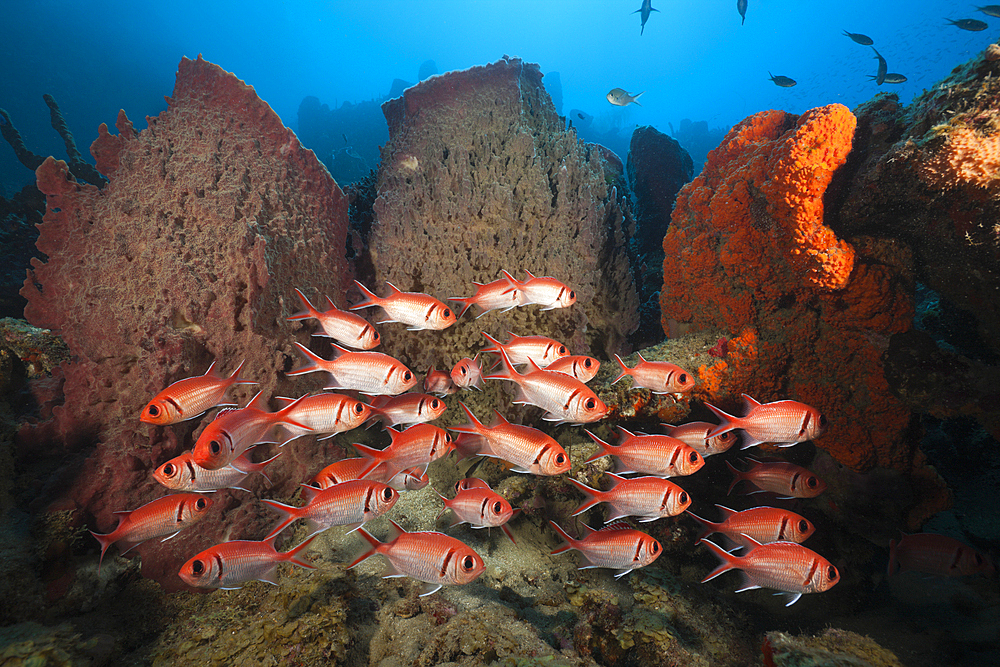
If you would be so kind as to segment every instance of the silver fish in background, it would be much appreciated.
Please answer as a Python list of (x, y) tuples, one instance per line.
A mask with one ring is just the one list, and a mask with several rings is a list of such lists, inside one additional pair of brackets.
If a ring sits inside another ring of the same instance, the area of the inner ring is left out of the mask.
[[(645, 25), (649, 18), (651, 12), (655, 11), (659, 12), (659, 10), (651, 7), (651, 0), (642, 0), (641, 8), (631, 13), (640, 13), (641, 21), (641, 26), (640, 35), (643, 34)], [(741, 0), (745, 3), (747, 0)]]
[(626, 106), (633, 103), (639, 106), (642, 106), (637, 100), (645, 91), (639, 93), (635, 95), (631, 95), (621, 88), (615, 88), (608, 92), (607, 97), (608, 101), (613, 105), (618, 106)]
[(872, 39), (866, 35), (859, 33), (852, 33), (848, 31), (844, 30), (843, 35), (848, 37), (858, 44), (863, 45), (870, 46), (874, 43)]
[(769, 76), (771, 81), (776, 85), (780, 87), (793, 87), (798, 83), (793, 79), (787, 76), (777, 75), (778, 76), (772, 75), (769, 71)]

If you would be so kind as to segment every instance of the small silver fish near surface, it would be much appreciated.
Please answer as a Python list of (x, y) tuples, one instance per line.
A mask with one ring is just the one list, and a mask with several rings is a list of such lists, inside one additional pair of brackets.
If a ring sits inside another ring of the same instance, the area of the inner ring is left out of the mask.
[(650, 564), (658, 558), (663, 551), (659, 542), (647, 534), (634, 529), (626, 522), (620, 521), (609, 524), (600, 530), (596, 530), (584, 524), (587, 534), (579, 540), (573, 538), (555, 522), (548, 521), (566, 543), (551, 552), (552, 556), (572, 550), (581, 552), (583, 564), (578, 569), (600, 568), (609, 568), (617, 570), (614, 578), (619, 578), (636, 569)]
[[(641, 21), (641, 26), (640, 35), (643, 34), (645, 25), (652, 11), (660, 11), (651, 7), (651, 0), (642, 0), (641, 8), (631, 13), (640, 13)], [(745, 4), (746, 0), (741, 0)]]
[(979, 11), (988, 16), (995, 17), (1000, 17), (1000, 5), (989, 5), (977, 7), (977, 11)]
[(794, 87), (797, 83), (795, 80), (789, 77), (780, 75), (775, 76), (769, 72), (769, 76), (771, 81), (776, 85), (780, 87)]
[(848, 31), (844, 30), (842, 35), (847, 36), (855, 42), (861, 45), (871, 46), (874, 43), (872, 39), (866, 35), (859, 33), (852, 33)]
[(615, 88), (608, 92), (607, 97), (608, 101), (613, 105), (618, 106), (626, 106), (633, 103), (639, 106), (643, 106), (636, 100), (646, 91), (643, 91), (635, 95), (631, 95), (621, 88)]
[(743, 573), (742, 582), (736, 593), (759, 588), (771, 588), (787, 595), (788, 601), (785, 606), (793, 605), (804, 593), (823, 592), (833, 587), (839, 580), (839, 572), (830, 562), (812, 550), (793, 542), (776, 542), (762, 545), (748, 537), (751, 547), (744, 557), (734, 556), (707, 539), (702, 541), (721, 561), (720, 565), (701, 581), (705, 583), (731, 569), (740, 569)]
[(745, 23), (746, 12), (748, 8), (748, 0), (737, 0), (737, 10), (741, 17), (741, 25), (744, 25)]
[[(909, 79), (904, 75), (899, 73), (886, 73), (883, 79), (883, 83), (894, 84), (900, 84), (905, 82)], [(868, 75), (868, 78), (873, 81), (877, 81), (879, 75)]]
[(986, 22), (975, 19), (970, 19), (969, 18), (956, 20), (946, 19), (950, 24), (967, 31), (981, 31), (987, 29), (988, 25)]

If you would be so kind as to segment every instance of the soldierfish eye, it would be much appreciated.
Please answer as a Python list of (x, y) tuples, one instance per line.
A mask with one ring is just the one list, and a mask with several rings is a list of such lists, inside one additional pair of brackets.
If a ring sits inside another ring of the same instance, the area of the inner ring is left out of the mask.
[(445, 308), (443, 311), (443, 316), (446, 318), (451, 317), (451, 312), (449, 308)]
[(807, 478), (807, 485), (811, 488), (816, 488), (818, 485), (818, 480), (815, 476), (811, 476)]
[(148, 414), (153, 417), (157, 417), (160, 411), (159, 408), (155, 405), (149, 405), (147, 409)]
[(461, 373), (464, 375), (468, 373), (468, 370), (465, 365), (463, 365), (459, 367)]
[(364, 411), (364, 404), (360, 403), (355, 404), (355, 412), (358, 414), (362, 414)]
[(838, 573), (835, 567), (831, 565), (828, 569), (828, 579), (832, 581), (838, 579)]
[(394, 492), (392, 488), (387, 487), (387, 488), (383, 490), (383, 496), (386, 501), (388, 501), (392, 499), (394, 494)]
[(651, 548), (651, 552), (654, 554), (658, 552), (660, 547), (659, 543), (655, 541), (653, 541)]
[(467, 555), (462, 561), (462, 565), (464, 570), (472, 570), (475, 566), (475, 559), (471, 555)]
[(165, 464), (161, 472), (166, 476), (171, 477), (175, 474), (176, 470), (172, 464)]
[(194, 560), (191, 565), (191, 571), (194, 576), (200, 576), (204, 573), (205, 569), (203, 562), (200, 560)]
[(697, 452), (694, 451), (689, 454), (689, 459), (692, 464), (697, 463), (699, 456)]
[(501, 513), (503, 508), (502, 504), (498, 501), (494, 503), (493, 509), (494, 513), (499, 514)]
[(212, 454), (217, 455), (221, 452), (221, 444), (216, 440), (212, 440), (209, 444), (209, 449)]
[(809, 527), (808, 521), (807, 521), (803, 519), (799, 523), (799, 531), (803, 533), (807, 532)]
[(562, 453), (558, 453), (560, 454), (557, 454), (555, 459), (557, 464), (560, 465), (564, 464), (566, 456)]
[(406, 382), (410, 380), (412, 376), (411, 372), (408, 370), (403, 374), (403, 378)]
[(569, 296), (570, 299), (575, 299), (575, 291), (570, 291)]
[(683, 384), (687, 382), (687, 374), (685, 373), (681, 373), (678, 377), (679, 383)]
[(567, 353), (566, 347), (562, 345), (560, 345), (558, 349), (558, 354), (563, 355)]
[(432, 399), (431, 403), (431, 407), (434, 409), (438, 408), (440, 404), (439, 400), (435, 398), (436, 399)]
[(686, 504), (688, 501), (688, 496), (686, 492), (682, 491), (679, 495), (679, 500), (681, 504)]
[(593, 398), (589, 398), (585, 403), (585, 405), (586, 409), (591, 410), (596, 408), (596, 402)]
[(380, 337), (379, 333), (377, 331), (373, 331), (373, 339), (377, 341)]
[(208, 504), (207, 500), (203, 498), (198, 498), (195, 503), (195, 507), (199, 510), (203, 510), (207, 508)]
[(588, 369), (592, 366), (592, 362), (590, 358), (586, 358), (583, 363), (584, 367)]
[(819, 422), (820, 426), (825, 428), (827, 424), (827, 420), (825, 416), (821, 414), (819, 420)]

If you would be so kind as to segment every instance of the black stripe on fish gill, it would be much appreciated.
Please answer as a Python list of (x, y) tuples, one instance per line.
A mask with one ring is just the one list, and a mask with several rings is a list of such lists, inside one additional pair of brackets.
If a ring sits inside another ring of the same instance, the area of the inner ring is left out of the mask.
[(358, 340), (359, 342), (364, 339), (365, 336), (369, 330), (374, 330), (371, 324), (366, 322), (358, 336)]
[(556, 301), (562, 300), (561, 299), (566, 290), (566, 286), (562, 286), (557, 294)]
[(375, 490), (375, 485), (369, 485), (365, 498), (364, 503), (364, 514), (368, 514), (371, 510), (370, 509), (370, 504), (372, 496)]
[(456, 548), (452, 547), (446, 553), (443, 560), (440, 570), (439, 574), (441, 578), (445, 577), (449, 563), (454, 556), (456, 552)]
[(543, 360), (549, 357), (550, 352), (554, 346), (554, 343), (550, 342), (551, 343), (547, 343), (543, 353), (542, 358)]
[(223, 559), (220, 553), (216, 553), (214, 556), (217, 565), (218, 571), (218, 576), (220, 580), (222, 579), (224, 567), (223, 566)]
[(785, 516), (782, 519), (778, 533), (777, 537), (777, 541), (786, 541), (787, 539), (785, 535), (786, 530), (788, 525), (789, 517)]
[(421, 398), (418, 403), (417, 410), (417, 414), (418, 416), (422, 416), (425, 403), (426, 403), (426, 398)]
[(184, 416), (184, 411), (178, 402), (171, 397), (167, 396), (164, 400), (173, 406), (177, 411), (180, 416)]
[(231, 435), (225, 430), (221, 430), (221, 434), (225, 437), (228, 442), (228, 449), (231, 454), (235, 452), (235, 447), (233, 439)]
[(347, 401), (342, 400), (339, 405), (335, 419), (334, 424), (341, 424), (342, 422), (341, 416), (344, 410), (347, 405)]
[(181, 524), (183, 516), (184, 508), (185, 504), (189, 501), (186, 500), (179, 503), (177, 507), (177, 515), (175, 521), (176, 524)]
[(190, 478), (192, 483), (197, 481), (194, 464), (192, 460), (188, 459), (185, 463), (186, 466), (190, 475)]
[(582, 389), (578, 388), (572, 391), (569, 396), (566, 403), (563, 407), (563, 411), (568, 410), (575, 397), (576, 397), (582, 393)]
[(437, 306), (437, 304), (435, 303), (431, 303), (430, 306), (424, 316), (425, 322), (429, 320), (431, 315)]
[(640, 538), (637, 542), (635, 553), (633, 559), (634, 562), (639, 562), (641, 550), (642, 550), (643, 543)]
[(486, 508), (491, 499), (487, 496), (484, 496), (484, 498), (480, 508), (480, 515), (481, 519), (486, 520)]
[(682, 448), (678, 446), (677, 448), (676, 446), (669, 462), (669, 468), (676, 468), (676, 463), (681, 453)]
[(552, 447), (551, 443), (546, 443), (539, 451), (536, 457), (533, 462), (534, 465), (539, 465), (541, 459)]
[(961, 547), (955, 550), (951, 563), (949, 564), (948, 571), (956, 571), (962, 556), (963, 550)]
[(819, 568), (820, 562), (819, 558), (814, 558), (809, 572), (802, 585), (807, 587), (811, 581), (813, 576), (818, 568)]
[(383, 381), (383, 384), (387, 385), (395, 370), (395, 366), (391, 365), (390, 365), (387, 373)]
[(806, 432), (810, 421), (811, 416), (808, 410), (805, 413), (804, 418), (800, 426), (799, 433), (799, 437), (803, 436)]
[(671, 495), (672, 491), (671, 487), (667, 487), (661, 501), (660, 510), (665, 511)]
[(802, 473), (796, 472), (792, 477), (790, 481), (790, 488), (792, 492), (797, 491), (797, 487), (798, 481)]

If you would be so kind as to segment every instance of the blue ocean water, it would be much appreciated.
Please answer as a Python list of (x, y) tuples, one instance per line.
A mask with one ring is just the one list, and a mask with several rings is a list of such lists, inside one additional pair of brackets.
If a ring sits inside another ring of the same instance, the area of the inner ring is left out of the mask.
[[(733, 0), (653, 0), (654, 11), (640, 35), (639, 0), (514, 0), (498, 2), (388, 0), (381, 2), (202, 2), (140, 3), (112, 0), (84, 3), (65, 0), (5, 1), (0, 30), (0, 101), (34, 153), (63, 156), (61, 140), (51, 128), (42, 93), (54, 95), (85, 157), (102, 121), (112, 126), (120, 108), (142, 129), (145, 117), (163, 111), (180, 57), (202, 55), (252, 85), (290, 127), (296, 130), (298, 105), (308, 95), (331, 107), (386, 97), (395, 78), (416, 84), (421, 63), (433, 59), (438, 73), (492, 62), (506, 54), (539, 64), (543, 73), (560, 73), (563, 115), (576, 108), (593, 117), (593, 130), (623, 135), (620, 152), (635, 125), (651, 125), (668, 135), (684, 118), (724, 130), (753, 112), (775, 108), (795, 113), (837, 101), (852, 108), (881, 91), (898, 92), (904, 104), (995, 39), (1000, 21), (977, 12), (974, 4), (942, 0), (861, 2), (803, 2), (796, 0), (750, 0), (744, 24)], [(873, 51), (844, 37), (843, 30), (869, 35), (893, 72), (907, 76), (905, 84), (879, 86), (867, 79), (878, 67)], [(9, 194), (33, 179), (5, 144), (0, 147), (0, 188)], [(641, 96), (641, 106), (613, 107), (606, 99), (607, 91), (619, 87)], [(974, 33), (951, 26), (945, 18), (978, 18), (991, 23), (990, 29)], [(798, 85), (782, 89), (769, 81), (769, 73), (794, 78)]]

